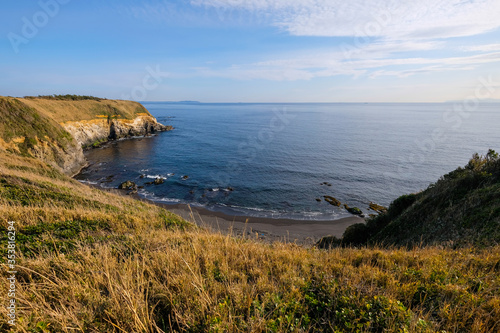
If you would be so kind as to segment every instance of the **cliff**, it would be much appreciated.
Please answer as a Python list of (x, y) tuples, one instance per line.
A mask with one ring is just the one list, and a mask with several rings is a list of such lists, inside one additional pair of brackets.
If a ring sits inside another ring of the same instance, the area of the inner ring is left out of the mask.
[(69, 175), (77, 173), (86, 163), (82, 149), (107, 141), (121, 138), (146, 135), (161, 131), (171, 130), (172, 126), (165, 126), (157, 122), (155, 118), (139, 103), (128, 101), (104, 100), (95, 98), (78, 100), (45, 98), (22, 98), (0, 97), (0, 115), (4, 120), (0, 125), (0, 149), (31, 157), (35, 157), (60, 170)]

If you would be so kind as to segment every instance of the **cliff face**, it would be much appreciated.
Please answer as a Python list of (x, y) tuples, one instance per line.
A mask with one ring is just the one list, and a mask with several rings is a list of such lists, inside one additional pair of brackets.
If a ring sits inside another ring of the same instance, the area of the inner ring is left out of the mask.
[(72, 175), (78, 172), (86, 163), (81, 147), (74, 138), (57, 123), (57, 122), (24, 103), (21, 99), (0, 97), (0, 146), (0, 150), (5, 150), (23, 156), (37, 158), (67, 174)]
[(38, 98), (22, 98), (0, 97), (0, 116), (2, 120), (0, 124), (0, 150), (6, 150), (24, 156), (35, 157), (60, 170), (69, 175), (73, 175), (79, 172), (87, 163), (83, 154), (83, 148), (110, 140), (129, 137), (146, 135), (161, 131), (171, 130), (172, 126), (165, 126), (157, 122), (155, 118), (141, 105), (135, 102), (106, 100), (50, 100)]
[(147, 114), (138, 114), (136, 118), (132, 120), (122, 119), (100, 119), (76, 121), (71, 121), (61, 124), (76, 140), (84, 148), (100, 142), (122, 138), (138, 136), (142, 136), (172, 129), (172, 126), (165, 126), (157, 122), (155, 118)]

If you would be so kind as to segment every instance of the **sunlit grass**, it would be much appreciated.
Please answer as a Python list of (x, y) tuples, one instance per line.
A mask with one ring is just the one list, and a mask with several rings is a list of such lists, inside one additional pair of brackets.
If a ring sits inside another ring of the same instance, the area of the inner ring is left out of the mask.
[[(127, 197), (87, 187), (34, 160), (0, 152), (0, 214), (2, 237), (2, 263), (5, 263), (5, 230), (9, 220), (16, 221), (17, 248), (20, 256), (17, 271), (17, 325), (14, 331), (23, 332), (285, 332), (381, 332), (386, 331), (431, 332), (495, 332), (500, 330), (500, 247), (451, 249), (436, 247), (407, 249), (389, 248), (339, 248), (326, 251), (278, 242), (271, 244), (205, 231), (156, 206)], [(6, 308), (1, 307), (0, 330), (7, 331)], [(1, 283), (0, 294), (6, 295), (8, 285)], [(3, 269), (2, 280), (7, 277)]]

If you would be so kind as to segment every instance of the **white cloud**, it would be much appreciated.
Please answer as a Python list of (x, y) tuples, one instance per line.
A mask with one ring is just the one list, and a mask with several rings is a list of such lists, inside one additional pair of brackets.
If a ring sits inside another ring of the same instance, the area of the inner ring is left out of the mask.
[(308, 80), (318, 77), (325, 77), (343, 75), (356, 77), (367, 75), (371, 78), (382, 76), (407, 77), (412, 75), (439, 72), (463, 70), (471, 70), (482, 64), (500, 62), (500, 52), (487, 53), (473, 56), (429, 58), (418, 57), (412, 58), (377, 58), (369, 57), (370, 52), (365, 52), (366, 56), (357, 60), (346, 61), (341, 52), (332, 52), (308, 56), (304, 56), (296, 58), (279, 59), (243, 65), (234, 65), (224, 69), (213, 70), (209, 68), (199, 68), (195, 70), (198, 75), (213, 77), (220, 77), (244, 80), (259, 79), (278, 81)]
[(500, 44), (487, 44), (483, 45), (479, 45), (464, 47), (460, 48), (464, 51), (470, 51), (474, 52), (476, 51), (483, 52), (487, 52), (500, 51)]
[(387, 0), (353, 0), (349, 1), (339, 0), (191, 0), (191, 4), (208, 8), (233, 9), (239, 9), (251, 12), (258, 12), (272, 17), (274, 24), (283, 28), (293, 35), (302, 36), (367, 36), (382, 37), (386, 39), (403, 39), (407, 38), (418, 39), (441, 38), (470, 36), (491, 31), (500, 27), (498, 16), (500, 12), (500, 0), (444, 0), (440, 1), (430, 0), (409, 1)]

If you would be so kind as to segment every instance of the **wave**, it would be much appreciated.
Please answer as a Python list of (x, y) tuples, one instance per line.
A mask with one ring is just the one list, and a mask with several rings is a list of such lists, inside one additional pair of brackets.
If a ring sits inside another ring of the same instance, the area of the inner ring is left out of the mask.
[(171, 173), (169, 173), (165, 175), (156, 174), (158, 175), (147, 175), (149, 174), (144, 175), (144, 178), (153, 179), (161, 178), (166, 179), (173, 176), (175, 174)]
[(142, 196), (146, 199), (151, 200), (156, 202), (175, 203), (181, 203), (182, 201), (180, 199), (164, 197), (159, 197), (154, 194), (154, 193), (147, 191), (143, 189), (138, 190), (138, 194)]
[(99, 182), (87, 180), (77, 180), (81, 183), (85, 184), (98, 185), (99, 183)]

